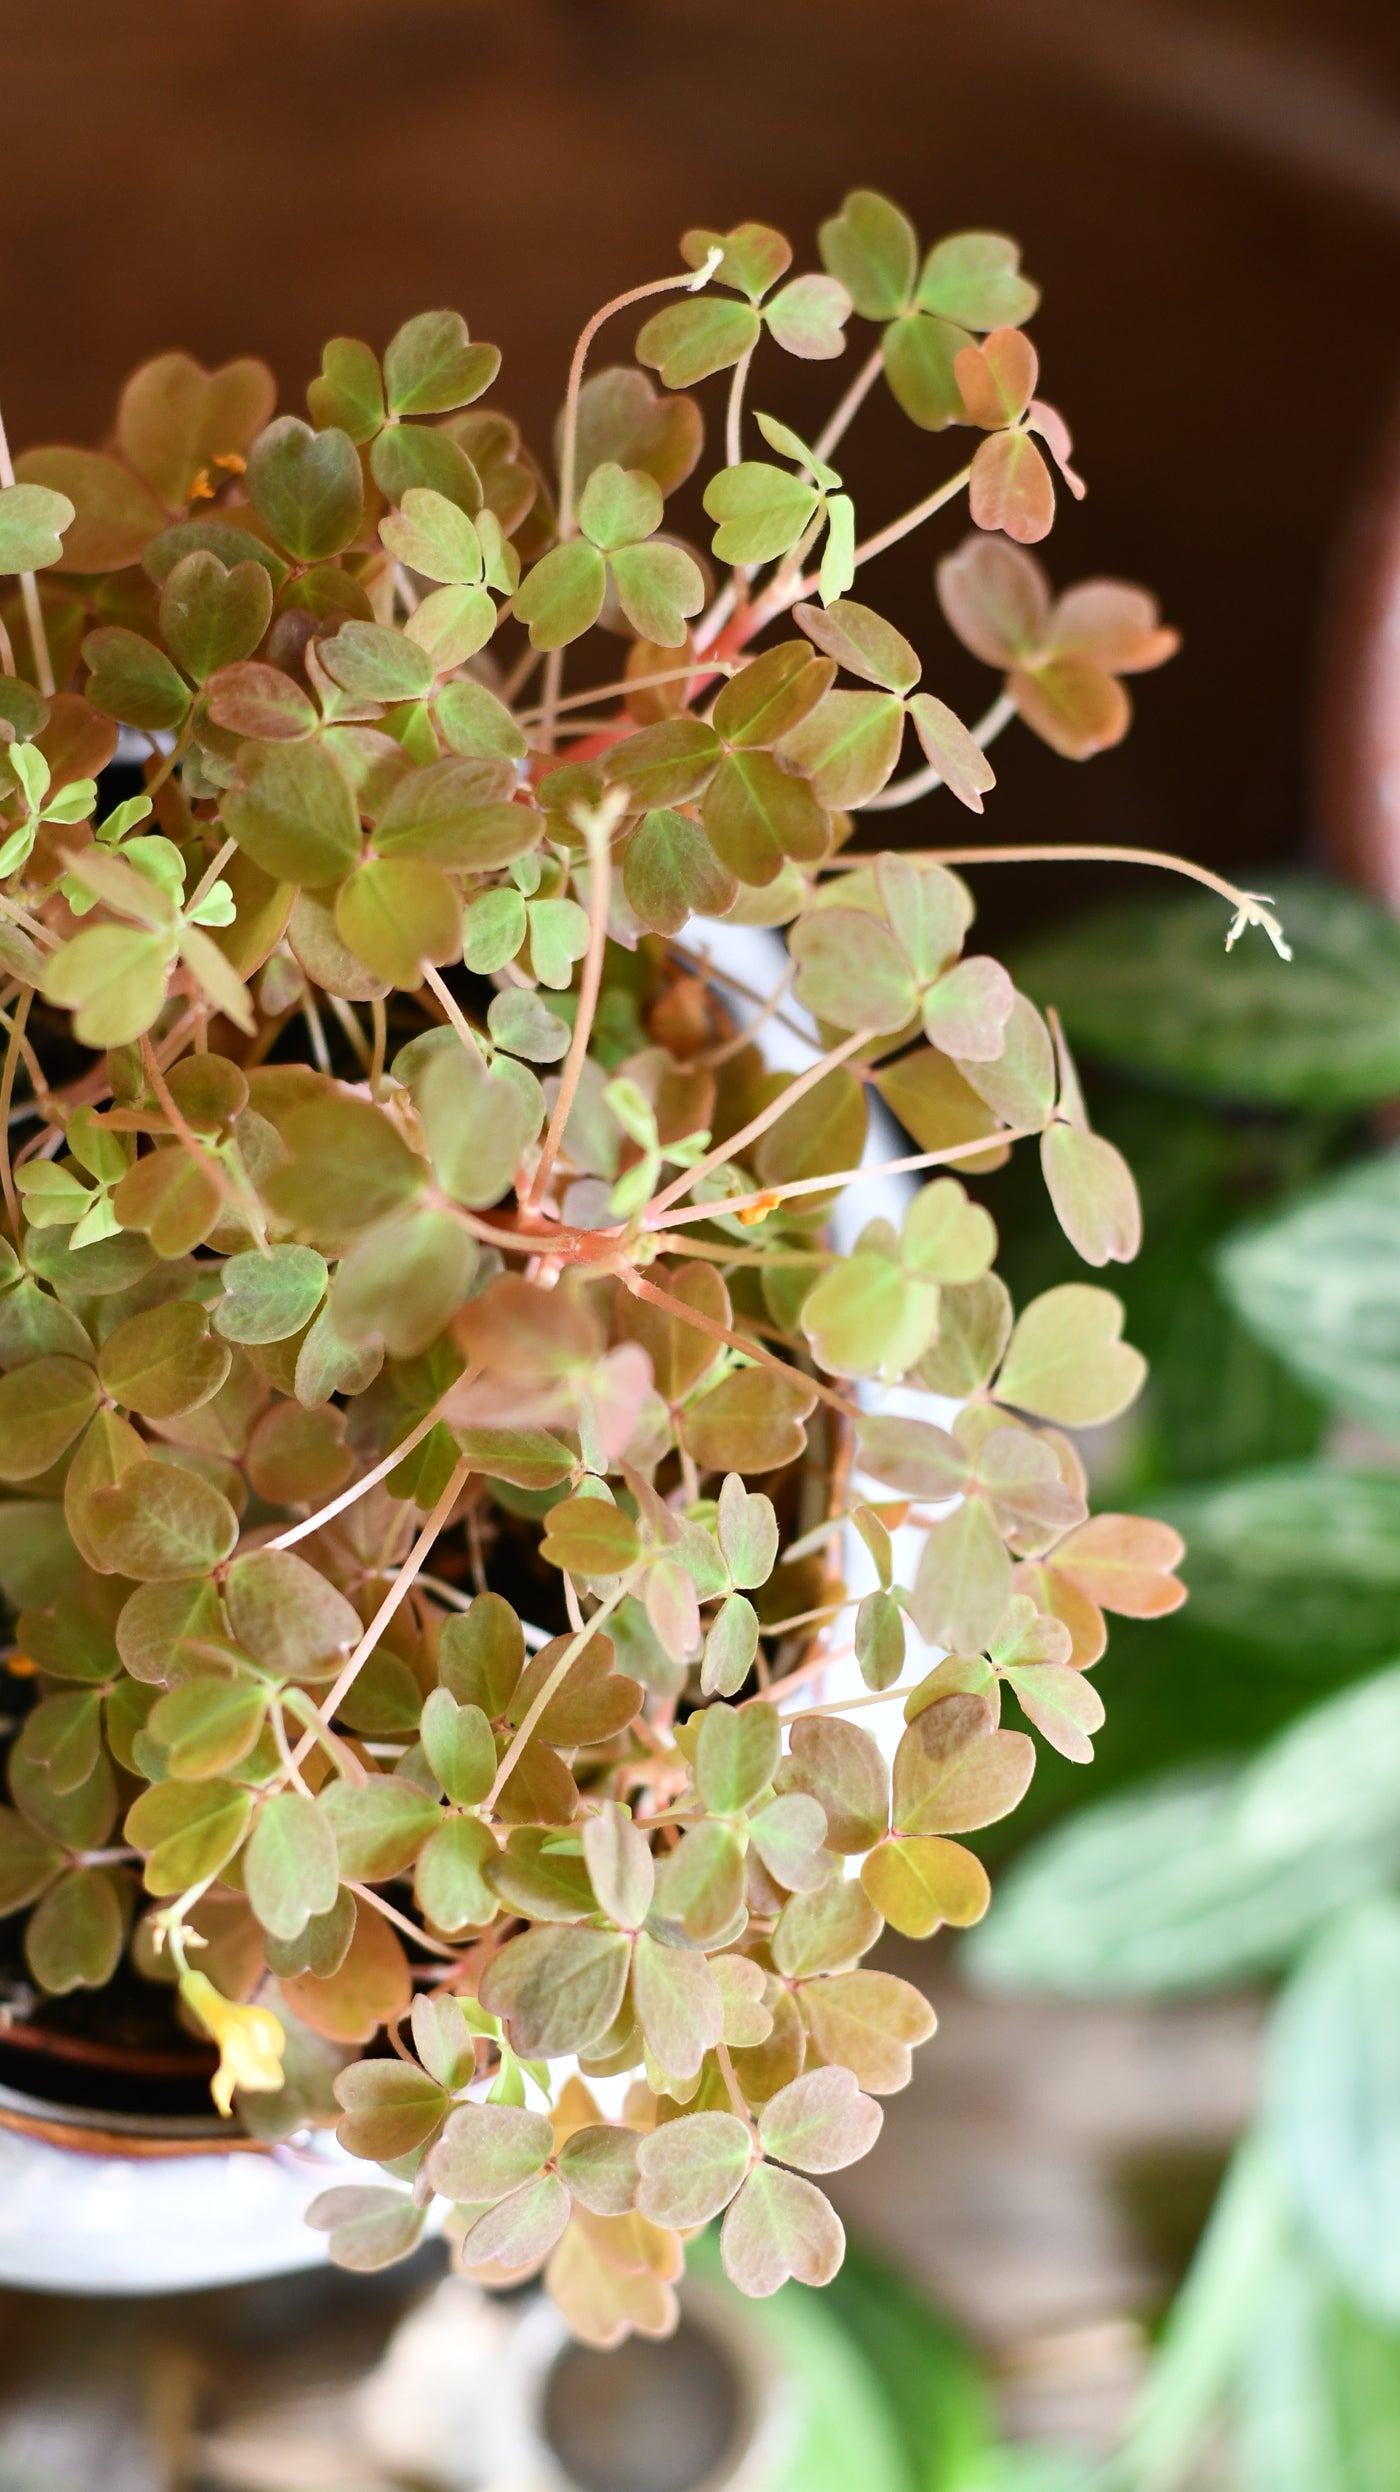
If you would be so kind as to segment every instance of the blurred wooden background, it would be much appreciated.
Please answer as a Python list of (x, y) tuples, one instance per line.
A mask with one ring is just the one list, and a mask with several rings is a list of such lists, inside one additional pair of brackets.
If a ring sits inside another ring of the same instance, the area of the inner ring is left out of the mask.
[[(0, 0), (5, 107), (0, 167), (0, 391), (14, 442), (100, 436), (125, 369), (176, 342), (211, 361), (251, 348), (269, 357), (295, 406), (326, 334), (348, 330), (380, 343), (407, 312), (448, 301), (507, 353), (500, 396), (543, 442), (578, 324), (607, 293), (670, 266), (684, 225), (757, 215), (785, 226), (810, 264), (813, 226), (854, 182), (888, 187), (931, 237), (958, 224), (994, 224), (1018, 233), (1047, 300), (1035, 327), (1047, 392), (1071, 417), (1091, 498), (1064, 510), (1049, 551), (1057, 579), (1105, 568), (1149, 581), (1187, 637), (1181, 659), (1142, 687), (1139, 725), (1126, 749), (1075, 770), (1014, 735), (1002, 746), (989, 832), (1173, 843), (1224, 864), (1278, 858), (1308, 835), (1304, 749), (1326, 568), (1339, 523), (1391, 402), (1400, 353), (1400, 17), (1391, 0), (840, 0), (207, 0)], [(951, 445), (914, 432), (886, 406), (850, 458), (863, 516), (889, 515), (948, 469)], [(929, 648), (937, 646), (924, 541), (885, 562), (872, 592)], [(1088, 885), (1066, 875), (982, 882), (992, 922), (1076, 904)], [(783, 364), (765, 393), (799, 424), (830, 401), (833, 372)], [(976, 714), (988, 679), (955, 651), (933, 680)], [(923, 838), (961, 834), (945, 797), (899, 824)]]

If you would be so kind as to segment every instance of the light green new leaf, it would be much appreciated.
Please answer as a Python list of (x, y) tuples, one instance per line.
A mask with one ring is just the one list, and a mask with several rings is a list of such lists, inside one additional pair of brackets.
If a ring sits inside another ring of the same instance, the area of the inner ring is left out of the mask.
[(339, 1889), (339, 1869), (335, 1838), (327, 1817), (303, 1791), (282, 1791), (262, 1802), (243, 1863), (248, 1901), (262, 1927), (274, 1937), (287, 1941), (298, 1937), (311, 1917), (330, 1911)]
[(1284, 2178), (1310, 2232), (1352, 2297), (1375, 2318), (1393, 2327), (1400, 2318), (1400, 1907), (1388, 1897), (1363, 1903), (1321, 1937), (1296, 1974), (1279, 2007), (1269, 2043), (1264, 2117)]
[(1111, 1292), (1071, 1282), (1040, 1294), (1017, 1319), (997, 1383), (998, 1399), (1062, 1426), (1091, 1426), (1113, 1419), (1137, 1397), (1146, 1375), (1146, 1360), (1121, 1338), (1124, 1317), (1121, 1301)]
[(36, 571), (60, 560), (63, 535), (76, 519), (75, 506), (64, 493), (39, 484), (21, 483), (0, 488), (0, 574), (13, 574)]

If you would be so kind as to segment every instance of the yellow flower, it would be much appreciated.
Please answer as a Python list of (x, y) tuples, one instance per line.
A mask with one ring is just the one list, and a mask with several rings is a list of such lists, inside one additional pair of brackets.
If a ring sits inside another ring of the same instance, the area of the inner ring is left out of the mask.
[(285, 2033), (277, 2018), (267, 2009), (226, 2000), (202, 1973), (187, 1970), (180, 1980), (180, 1995), (219, 2046), (221, 2063), (211, 2082), (211, 2093), (222, 2116), (230, 2116), (234, 2088), (264, 2092), (280, 2091), (284, 2083), (283, 2060)]

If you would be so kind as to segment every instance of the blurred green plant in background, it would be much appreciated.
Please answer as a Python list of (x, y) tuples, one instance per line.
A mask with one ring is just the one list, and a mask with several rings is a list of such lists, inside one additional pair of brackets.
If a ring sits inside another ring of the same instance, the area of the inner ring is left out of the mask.
[[(1278, 1976), (1253, 2129), (1240, 2145), (1114, 2464), (1043, 2479), (1115, 2492), (1223, 2485), (1230, 2492), (1391, 2492), (1400, 2481), (1400, 1266), (1400, 1152), (1386, 1144), (1386, 1105), (1400, 1095), (1400, 929), (1353, 892), (1299, 880), (1277, 895), (1296, 953), (1286, 977), (1264, 952), (1225, 964), (1196, 901), (1122, 905), (1045, 939), (1016, 969), (1037, 1002), (1058, 1004), (1075, 1045), (1101, 1072), (1091, 1094), (1099, 1126), (1131, 1153), (1143, 1191), (1147, 1245), (1122, 1282), (1130, 1332), (1152, 1361), (1142, 1420), (1097, 1446), (1097, 1486), (1130, 1504), (1144, 1495), (1187, 1536), (1189, 1606), (1145, 1647), (1126, 1622), (1104, 1673), (1110, 1720), (1091, 1804), (1068, 1817), (1069, 1785), (1044, 1776), (1039, 1807), (1063, 1818), (1021, 1857), (964, 1960), (985, 1985), (1148, 2000)], [(1063, 1278), (1058, 1247), (1009, 1176), (987, 1190), (1007, 1245), (1002, 1265), (1016, 1294)]]

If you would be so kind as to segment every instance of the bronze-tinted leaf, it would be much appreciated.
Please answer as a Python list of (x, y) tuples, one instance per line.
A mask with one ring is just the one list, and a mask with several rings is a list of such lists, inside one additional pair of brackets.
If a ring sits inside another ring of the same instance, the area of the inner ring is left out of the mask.
[(164, 503), (173, 507), (186, 504), (197, 481), (208, 485), (241, 458), (274, 412), (276, 384), (266, 365), (254, 358), (241, 358), (209, 372), (183, 352), (170, 352), (143, 364), (125, 384), (117, 410), (117, 439), (123, 458)]
[(738, 1472), (746, 1476), (776, 1469), (798, 1457), (807, 1442), (803, 1422), (815, 1405), (817, 1393), (800, 1378), (752, 1366), (731, 1373), (685, 1412), (681, 1424), (682, 1438), (694, 1460), (704, 1469)]

